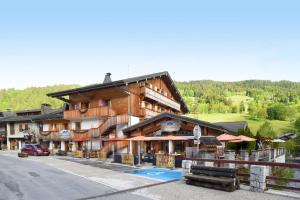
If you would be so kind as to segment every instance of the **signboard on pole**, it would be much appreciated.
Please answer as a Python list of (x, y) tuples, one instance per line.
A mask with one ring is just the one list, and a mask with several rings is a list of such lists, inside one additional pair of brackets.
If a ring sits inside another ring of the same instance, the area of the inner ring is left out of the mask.
[(199, 145), (200, 143), (201, 131), (201, 127), (198, 125), (196, 125), (193, 130), (194, 138), (194, 144), (195, 144)]

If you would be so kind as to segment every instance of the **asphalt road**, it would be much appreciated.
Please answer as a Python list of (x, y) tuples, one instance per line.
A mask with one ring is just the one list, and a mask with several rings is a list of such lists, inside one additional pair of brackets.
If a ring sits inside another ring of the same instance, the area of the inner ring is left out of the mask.
[[(0, 200), (49, 200), (70, 200), (84, 198), (115, 192), (115, 190), (99, 183), (93, 182), (75, 175), (70, 174), (55, 168), (46, 165), (42, 163), (20, 158), (8, 156), (0, 155)], [(120, 199), (124, 200), (129, 199), (145, 200), (149, 198), (129, 193), (124, 193), (100, 198), (97, 199)]]

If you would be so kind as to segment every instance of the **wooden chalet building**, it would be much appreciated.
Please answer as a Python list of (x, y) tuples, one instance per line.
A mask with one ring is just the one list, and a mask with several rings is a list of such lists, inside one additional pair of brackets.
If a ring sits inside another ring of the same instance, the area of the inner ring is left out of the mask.
[[(48, 96), (63, 100), (67, 105), (63, 115), (63, 119), (68, 122), (69, 137), (66, 130), (61, 146), (62, 150), (66, 150), (67, 145), (72, 144), (76, 150), (81, 150), (84, 143), (88, 149), (109, 151), (109, 140), (113, 138), (122, 138), (126, 137), (122, 131), (123, 129), (164, 112), (172, 113), (178, 115), (187, 113), (188, 109), (168, 72), (163, 72), (137, 77), (116, 81), (111, 80), (111, 74), (107, 73), (102, 84), (97, 84), (70, 90), (48, 94)], [(127, 147), (126, 143), (118, 145), (120, 149)], [(46, 128), (44, 131), (48, 131)]]
[[(139, 141), (143, 143), (139, 150), (144, 153), (167, 153), (171, 154), (175, 153), (182, 154), (186, 153), (186, 148), (195, 146), (193, 142), (193, 129), (197, 124), (201, 127), (204, 138), (202, 141), (205, 148), (209, 148), (220, 144), (215, 137), (223, 133), (231, 133), (232, 131), (223, 126), (193, 119), (181, 115), (188, 113), (188, 109), (168, 72), (163, 72), (116, 81), (111, 81), (111, 73), (107, 73), (103, 83), (49, 94), (48, 96), (59, 99), (65, 102), (66, 106), (62, 117), (54, 121), (58, 124), (61, 124), (60, 129), (55, 129), (53, 133), (45, 124), (43, 132), (47, 132), (51, 143), (50, 147), (51, 149), (55, 138), (56, 142), (60, 141), (60, 146), (61, 150), (75, 151), (80, 150), (85, 146), (90, 150), (98, 150), (106, 156), (109, 152), (129, 154), (138, 154)], [(235, 128), (234, 124), (225, 124)], [(51, 122), (45, 119), (46, 124)]]

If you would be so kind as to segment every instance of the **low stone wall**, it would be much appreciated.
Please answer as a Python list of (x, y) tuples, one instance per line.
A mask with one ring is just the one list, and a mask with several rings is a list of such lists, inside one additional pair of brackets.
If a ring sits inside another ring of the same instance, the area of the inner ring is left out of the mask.
[(267, 170), (266, 166), (262, 166), (252, 165), (250, 169), (250, 191), (255, 192), (264, 192), (266, 189), (266, 182)]

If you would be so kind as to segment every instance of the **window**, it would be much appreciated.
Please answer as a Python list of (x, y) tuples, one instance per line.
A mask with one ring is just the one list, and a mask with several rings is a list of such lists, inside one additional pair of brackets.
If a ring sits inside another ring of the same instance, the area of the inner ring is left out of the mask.
[(52, 130), (55, 131), (56, 129), (56, 124), (52, 124)]
[(15, 134), (15, 128), (13, 123), (11, 123), (10, 126), (10, 134), (13, 135)]
[(75, 130), (81, 130), (81, 123), (80, 122), (76, 122), (75, 125)]
[(29, 128), (28, 124), (25, 124), (25, 130), (29, 130)]
[(99, 102), (99, 107), (104, 107), (108, 105), (108, 102), (102, 99), (100, 99)]
[(19, 124), (19, 132), (22, 132), (23, 131), (23, 127), (22, 124)]
[(64, 123), (64, 130), (68, 130), (68, 123)]

